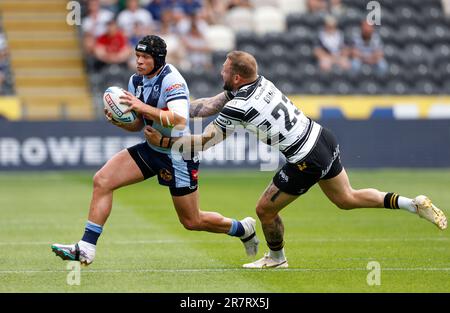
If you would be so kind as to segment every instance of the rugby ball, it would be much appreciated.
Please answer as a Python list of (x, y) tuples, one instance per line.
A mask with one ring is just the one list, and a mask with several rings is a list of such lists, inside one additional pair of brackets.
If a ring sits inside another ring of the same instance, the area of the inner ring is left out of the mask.
[(123, 123), (131, 123), (136, 120), (136, 112), (132, 111), (124, 113), (128, 108), (128, 106), (120, 103), (120, 97), (125, 94), (122, 88), (113, 86), (106, 89), (103, 96), (103, 102), (106, 109), (111, 113), (113, 118), (117, 121)]

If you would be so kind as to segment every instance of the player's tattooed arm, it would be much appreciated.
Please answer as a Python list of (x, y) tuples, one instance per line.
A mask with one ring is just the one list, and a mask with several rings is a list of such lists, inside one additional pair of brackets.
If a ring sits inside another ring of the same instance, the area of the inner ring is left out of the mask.
[(230, 99), (227, 97), (226, 92), (221, 92), (221, 93), (213, 97), (196, 99), (190, 103), (190, 118), (199, 117), (205, 117), (217, 114), (221, 111), (223, 107)]
[(212, 123), (210, 123), (205, 129), (201, 135), (194, 135), (179, 137), (167, 137), (163, 136), (160, 132), (149, 126), (145, 126), (144, 133), (148, 142), (153, 145), (158, 146), (165, 148), (174, 148), (178, 151), (186, 152), (188, 150), (197, 152), (206, 150), (222, 141), (226, 138), (228, 134), (222, 132), (222, 131), (219, 127)]

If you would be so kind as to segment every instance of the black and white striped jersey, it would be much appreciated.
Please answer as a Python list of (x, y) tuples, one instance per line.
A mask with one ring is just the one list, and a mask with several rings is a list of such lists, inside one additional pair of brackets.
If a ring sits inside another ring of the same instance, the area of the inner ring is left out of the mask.
[(228, 133), (240, 126), (256, 134), (260, 140), (272, 146), (277, 146), (284, 155), (288, 162), (295, 163), (303, 159), (315, 145), (321, 131), (321, 126), (304, 115), (281, 91), (276, 88), (274, 84), (262, 76), (259, 76), (255, 82), (241, 87), (238, 91), (232, 94), (228, 92), (227, 96), (231, 99), (223, 108), (219, 115), (214, 122), (224, 133)]

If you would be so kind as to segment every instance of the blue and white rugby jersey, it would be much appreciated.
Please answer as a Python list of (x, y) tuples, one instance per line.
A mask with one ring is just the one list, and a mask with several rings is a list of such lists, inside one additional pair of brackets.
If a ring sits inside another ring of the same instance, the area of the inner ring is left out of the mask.
[[(153, 121), (148, 119), (144, 119), (145, 125), (150, 125), (165, 136), (172, 137), (180, 137), (190, 133), (188, 121), (189, 121), (189, 90), (185, 80), (176, 68), (170, 64), (166, 64), (158, 75), (150, 79), (146, 77), (135, 74), (130, 77), (128, 86), (128, 90), (143, 102), (159, 109), (170, 110), (186, 119), (187, 123), (186, 127), (182, 130), (174, 128), (164, 127), (157, 121)], [(167, 149), (152, 145), (148, 143), (154, 150), (167, 154), (171, 154), (171, 149)]]
[(273, 146), (277, 146), (280, 151), (284, 154), (288, 162), (295, 163), (304, 158), (314, 147), (321, 131), (321, 126), (306, 116), (271, 82), (262, 76), (259, 76), (255, 82), (241, 87), (237, 92), (233, 93), (227, 92), (227, 95), (230, 100), (223, 108), (219, 115), (214, 122), (224, 133), (234, 131), (237, 126), (241, 126), (252, 132), (256, 133), (261, 141)]

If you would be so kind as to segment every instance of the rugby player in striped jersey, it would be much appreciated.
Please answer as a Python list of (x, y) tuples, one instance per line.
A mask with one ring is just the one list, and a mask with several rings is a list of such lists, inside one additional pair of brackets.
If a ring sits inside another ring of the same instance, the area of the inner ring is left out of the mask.
[(332, 132), (306, 116), (271, 82), (257, 73), (257, 63), (253, 55), (240, 51), (233, 51), (228, 54), (221, 73), (225, 91), (213, 97), (200, 99), (193, 101), (190, 108), (190, 117), (204, 117), (219, 113), (216, 119), (205, 128), (203, 134), (172, 138), (166, 137), (151, 127), (146, 127), (144, 132), (149, 142), (167, 147), (204, 150), (222, 141), (239, 126), (243, 127), (258, 134), (258, 138), (266, 143), (277, 147), (286, 159), (286, 163), (277, 172), (256, 204), (256, 212), (261, 223), (269, 251), (264, 257), (252, 263), (244, 264), (244, 268), (268, 268), (289, 267), (284, 252), (284, 227), (279, 212), (290, 203), (309, 190), (317, 182), (325, 195), (338, 207), (345, 210), (359, 208), (376, 208), (399, 209), (413, 213), (429, 221), (442, 230), (447, 227), (447, 220), (443, 212), (434, 205), (428, 197), (421, 195), (412, 199), (389, 192), (382, 192), (375, 189), (353, 189), (346, 172), (341, 164), (339, 145)]

